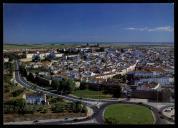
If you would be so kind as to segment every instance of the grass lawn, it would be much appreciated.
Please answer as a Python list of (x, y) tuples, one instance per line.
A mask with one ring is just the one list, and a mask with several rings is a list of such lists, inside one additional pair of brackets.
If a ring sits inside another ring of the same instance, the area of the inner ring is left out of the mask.
[(143, 106), (138, 105), (124, 104), (114, 104), (109, 106), (108, 106), (105, 111), (104, 115), (105, 121), (108, 120), (112, 122), (114, 124), (153, 124), (154, 120), (153, 115), (152, 117), (152, 112), (147, 108)]
[(97, 99), (100, 98), (98, 99), (112, 98), (112, 96), (107, 94), (104, 94), (103, 91), (96, 91), (85, 89), (87, 90), (76, 90), (73, 94), (73, 95), (84, 98), (90, 98)]

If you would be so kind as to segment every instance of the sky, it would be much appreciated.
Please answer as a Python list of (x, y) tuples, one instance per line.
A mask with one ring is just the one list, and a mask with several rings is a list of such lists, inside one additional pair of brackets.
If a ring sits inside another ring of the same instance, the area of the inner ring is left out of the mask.
[(31, 43), (54, 42), (94, 42), (174, 42), (174, 3), (145, 3), (141, 4), (127, 3), (118, 3), (110, 4), (112, 3), (88, 4), (9, 4), (5, 3), (7, 4), (3, 4), (3, 43)]

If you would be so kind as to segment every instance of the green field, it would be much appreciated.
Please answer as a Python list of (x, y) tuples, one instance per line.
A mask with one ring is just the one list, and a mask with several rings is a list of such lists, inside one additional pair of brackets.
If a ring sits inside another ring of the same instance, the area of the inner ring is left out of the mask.
[(64, 44), (65, 45), (59, 44), (3, 44), (3, 49), (8, 49), (6, 50), (11, 49), (27, 49), (25, 48), (30, 49), (45, 48), (62, 48), (73, 47), (77, 45), (68, 44), (66, 45)]
[(98, 99), (112, 98), (112, 96), (111, 95), (107, 95), (102, 92), (104, 91), (94, 91), (86, 89), (87, 90), (76, 90), (73, 94), (73, 95), (84, 98), (90, 98), (97, 99), (100, 98)]
[[(64, 43), (62, 44), (3, 44), (3, 49), (7, 49), (5, 50), (12, 49), (23, 49), (27, 48), (29, 49), (44, 48), (63, 48), (76, 47), (81, 45), (77, 44), (72, 44)], [(111, 47), (109, 46), (116, 48), (130, 48), (145, 47), (169, 47), (171, 46), (163, 45), (142, 45), (126, 44), (114, 44), (110, 43), (112, 44), (100, 44), (100, 46), (105, 47)]]
[(147, 108), (143, 106), (138, 105), (124, 104), (114, 104), (107, 107), (104, 114), (104, 118), (107, 124), (108, 121), (113, 124), (153, 124), (154, 120), (153, 115), (152, 117), (152, 112)]

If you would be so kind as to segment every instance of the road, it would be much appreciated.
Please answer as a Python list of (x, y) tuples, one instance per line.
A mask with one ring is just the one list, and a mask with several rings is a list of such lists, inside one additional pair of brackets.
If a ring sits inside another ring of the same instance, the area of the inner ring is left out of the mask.
[[(25, 87), (33, 90), (37, 92), (42, 92), (48, 95), (57, 97), (61, 97), (67, 100), (77, 102), (75, 101), (80, 101), (87, 106), (93, 109), (93, 115), (90, 116), (90, 117), (82, 119), (76, 121), (75, 122), (73, 118), (71, 118), (67, 120), (54, 120), (42, 121), (35, 124), (92, 124), (90, 123), (99, 124), (104, 124), (103, 113), (106, 107), (111, 104), (120, 103), (129, 103), (136, 104), (141, 103), (146, 106), (150, 108), (153, 112), (155, 116), (156, 120), (156, 124), (161, 124), (166, 122), (160, 118), (160, 114), (159, 111), (162, 106), (159, 108), (157, 108), (158, 104), (158, 103), (151, 103), (146, 100), (140, 99), (131, 98), (128, 102), (126, 98), (114, 99), (102, 99), (98, 100), (96, 99), (91, 99), (85, 98), (87, 99), (81, 99), (77, 97), (69, 95), (61, 95), (53, 93), (48, 91), (44, 88), (37, 85), (36, 86), (35, 88), (32, 88), (33, 84), (27, 81), (22, 77), (20, 76), (19, 71), (19, 66), (18, 61), (16, 61), (16, 65), (15, 78), (18, 83)], [(171, 104), (169, 103), (165, 104), (163, 103), (159, 103), (161, 104), (164, 106)]]

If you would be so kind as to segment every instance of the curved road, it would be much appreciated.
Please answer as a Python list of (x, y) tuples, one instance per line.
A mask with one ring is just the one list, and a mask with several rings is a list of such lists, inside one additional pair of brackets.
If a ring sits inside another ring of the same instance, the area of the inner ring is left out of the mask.
[[(84, 104), (93, 109), (94, 113), (92, 116), (84, 119), (76, 120), (78, 121), (70, 120), (57, 121), (44, 123), (42, 124), (66, 124), (70, 123), (75, 124), (76, 122), (80, 122), (80, 123), (85, 122), (87, 123), (86, 124), (91, 124), (92, 122), (96, 124), (104, 124), (103, 113), (103, 112), (106, 107), (107, 106), (111, 104), (122, 103), (126, 103), (139, 104), (137, 103), (133, 103), (130, 101), (125, 100), (127, 99), (122, 100), (112, 99), (104, 99), (100, 100), (94, 99), (82, 99), (72, 96), (60, 95), (53, 93), (50, 92), (46, 90), (46, 89), (36, 85), (36, 88), (34, 89), (32, 88), (34, 84), (31, 83), (27, 81), (22, 77), (20, 76), (19, 69), (19, 63), (20, 62), (16, 61), (16, 66), (15, 77), (16, 81), (22, 85), (23, 86), (27, 88), (31, 89), (35, 91), (38, 91), (46, 93), (48, 95), (59, 97), (61, 97), (67, 100), (74, 101), (80, 101)], [(143, 105), (144, 105), (150, 108), (153, 112), (155, 116), (156, 120), (155, 124), (161, 124), (163, 123), (160, 118), (160, 114), (158, 109), (155, 107), (145, 103), (140, 104)], [(87, 122), (86, 121), (89, 121)]]

